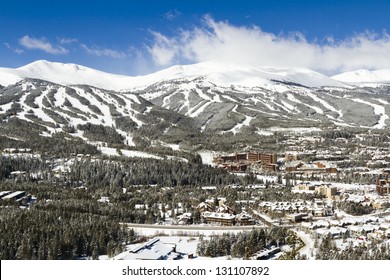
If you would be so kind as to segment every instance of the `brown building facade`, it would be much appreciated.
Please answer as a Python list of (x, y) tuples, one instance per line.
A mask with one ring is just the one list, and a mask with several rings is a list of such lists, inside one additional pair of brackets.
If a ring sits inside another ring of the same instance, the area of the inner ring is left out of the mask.
[(269, 154), (265, 153), (248, 152), (244, 153), (237, 153), (230, 155), (224, 155), (217, 157), (213, 159), (214, 164), (219, 165), (230, 171), (245, 172), (250, 165), (256, 163), (260, 164), (262, 168), (267, 170), (274, 171), (278, 171), (277, 159), (277, 155), (271, 153)]
[(386, 179), (378, 179), (377, 182), (376, 186), (376, 190), (379, 195), (389, 195), (390, 193), (390, 178)]

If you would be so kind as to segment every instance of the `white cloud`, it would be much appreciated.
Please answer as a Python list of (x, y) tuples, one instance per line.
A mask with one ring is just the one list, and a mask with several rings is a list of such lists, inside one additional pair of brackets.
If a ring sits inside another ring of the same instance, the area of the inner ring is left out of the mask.
[(25, 52), (21, 49), (16, 48), (12, 47), (9, 43), (3, 43), (7, 48), (18, 54), (21, 54)]
[(44, 38), (40, 38), (40, 39), (32, 37), (26, 35), (19, 39), (19, 44), (27, 49), (35, 50), (39, 50), (52, 54), (66, 54), (70, 51), (61, 46), (54, 46)]
[(58, 39), (60, 44), (70, 44), (78, 42), (78, 39), (72, 38), (60, 38)]
[(152, 32), (154, 40), (152, 45), (147, 48), (155, 64), (161, 66), (167, 66), (175, 63), (190, 62), (194, 63), (211, 60), (217, 61), (260, 66), (281, 67), (301, 67), (313, 69), (327, 74), (364, 68), (373, 69), (390, 68), (390, 35), (386, 33), (380, 35), (371, 33), (358, 34), (337, 42), (333, 37), (324, 38), (324, 43), (310, 42), (300, 33), (291, 33), (278, 35), (261, 30), (259, 26), (235, 26), (225, 22), (217, 21), (206, 15), (202, 26), (187, 30), (180, 30), (176, 36), (169, 37), (157, 32)]
[(166, 15), (164, 15), (167, 20), (171, 20), (175, 19), (175, 18), (180, 16), (181, 14), (178, 10), (174, 9), (176, 10), (172, 10), (166, 13), (164, 14)]
[(102, 56), (114, 58), (120, 59), (118, 58), (126, 58), (127, 56), (125, 53), (110, 49), (105, 48), (93, 47), (88, 47), (87, 45), (83, 44), (79, 45), (85, 50), (87, 54), (102, 57)]
[(177, 42), (176, 39), (169, 39), (165, 36), (161, 34), (156, 32), (152, 32), (154, 39), (154, 45), (148, 48), (149, 53), (150, 53), (155, 64), (159, 66), (164, 66), (168, 65), (172, 63), (175, 56), (179, 54), (181, 46), (180, 47), (180, 42)]

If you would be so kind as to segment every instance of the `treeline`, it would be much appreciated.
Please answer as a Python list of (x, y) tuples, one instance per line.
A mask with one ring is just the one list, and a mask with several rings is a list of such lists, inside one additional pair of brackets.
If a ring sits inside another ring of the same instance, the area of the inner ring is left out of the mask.
[(201, 237), (197, 248), (197, 254), (200, 256), (212, 257), (229, 256), (236, 258), (240, 258), (249, 259), (252, 255), (268, 246), (278, 246), (286, 243), (290, 233), (287, 228), (274, 227), (269, 229), (254, 229), (249, 232), (229, 233), (225, 233), (219, 236), (212, 236), (209, 240)]
[(101, 152), (94, 146), (87, 143), (81, 139), (76, 137), (69, 137), (69, 135), (65, 133), (57, 133), (51, 134), (51, 137), (46, 137), (42, 136), (43, 133), (50, 134), (46, 127), (33, 123), (15, 118), (11, 118), (6, 121), (0, 121), (0, 134), (9, 136), (10, 137), (0, 136), (0, 149), (11, 148), (30, 148), (34, 152), (39, 153), (42, 155), (50, 155), (58, 157), (67, 156), (74, 154), (98, 154)]
[[(87, 186), (90, 188), (105, 187), (116, 188), (127, 187), (135, 185), (155, 185), (167, 187), (216, 185), (217, 186), (233, 184), (244, 184), (249, 181), (245, 177), (240, 177), (230, 174), (226, 170), (217, 169), (201, 164), (195, 157), (193, 162), (186, 162), (175, 160), (164, 160), (145, 158), (118, 158), (115, 160), (82, 159), (82, 160), (75, 159), (74, 164), (70, 167), (70, 171), (58, 177), (54, 176), (53, 168), (61, 163), (54, 160), (46, 160), (32, 159), (20, 157), (15, 158), (7, 157), (0, 157), (0, 181), (9, 179), (12, 171), (25, 171), (28, 175), (20, 179), (26, 181), (37, 181), (30, 176), (31, 173), (39, 174), (38, 180), (48, 183), (55, 183), (69, 187), (74, 187)], [(257, 182), (254, 178), (250, 183)]]
[(338, 204), (338, 207), (342, 210), (351, 215), (354, 215), (359, 216), (369, 214), (373, 212), (374, 210), (372, 206), (368, 205), (364, 205), (361, 203), (359, 203), (351, 201), (343, 201)]
[(356, 134), (355, 133), (344, 130), (328, 130), (330, 131), (325, 131), (320, 134), (323, 137), (327, 139), (333, 139), (333, 140), (338, 138), (342, 138), (349, 139), (354, 138)]
[(4, 179), (8, 179), (13, 171), (24, 171), (28, 173), (33, 172), (37, 172), (41, 170), (48, 168), (48, 166), (38, 158), (12, 157), (0, 157), (0, 181), (3, 181)]
[(117, 132), (114, 127), (109, 127), (101, 125), (96, 125), (88, 123), (83, 125), (79, 124), (76, 128), (83, 131), (83, 135), (92, 141), (101, 141), (105, 142), (109, 144), (123, 144), (124, 137)]
[(187, 186), (218, 185), (225, 185), (235, 183), (241, 183), (242, 178), (232, 175), (225, 171), (220, 169), (216, 169), (199, 163), (184, 162), (175, 160), (162, 160), (146, 158), (124, 158), (118, 162), (101, 160), (95, 161), (86, 160), (78, 161), (72, 166), (71, 171), (66, 178), (72, 186), (76, 186), (81, 181), (89, 187), (98, 187), (102, 186), (117, 187), (124, 187), (132, 185), (157, 185), (166, 187)]
[(112, 256), (123, 251), (123, 244), (126, 244), (132, 238), (127, 230), (119, 225), (119, 223), (106, 217), (69, 211), (65, 209), (54, 211), (53, 210), (47, 211), (33, 208), (28, 211), (24, 211), (20, 209), (8, 208), (0, 208), (1, 223), (0, 224), (0, 259), (31, 259), (35, 260), (44, 259), (54, 260), (63, 259), (75, 259), (92, 257), (94, 259), (98, 259), (99, 255), (107, 255)]
[[(98, 203), (99, 193), (105, 193), (105, 190), (94, 191), (83, 188), (74, 189), (53, 185), (39, 183), (7, 181), (0, 183), (0, 191), (7, 190), (17, 191), (22, 190), (36, 198), (36, 202), (31, 204), (29, 209), (21, 209), (16, 202), (1, 200), (0, 215), (0, 259), (71, 259), (90, 258), (97, 259), (99, 255), (113, 256), (123, 251), (125, 245), (134, 242), (137, 237), (133, 230), (128, 230), (125, 226), (121, 226), (120, 222), (146, 222), (149, 213), (142, 211), (134, 211), (134, 201), (116, 199), (113, 193), (109, 194), (114, 203)], [(150, 222), (154, 222), (156, 218), (150, 217)], [(118, 191), (117, 196), (122, 193)]]
[[(201, 133), (196, 133), (185, 136), (181, 136), (180, 141), (180, 147), (183, 149), (203, 149), (222, 152), (236, 152), (250, 149), (256, 151), (279, 152), (281, 151), (281, 146), (277, 143), (288, 138), (284, 135), (275, 132), (273, 136), (265, 136), (259, 137), (254, 127), (243, 127), (238, 133), (234, 134), (232, 132), (224, 133), (221, 137), (221, 134), (210, 131), (204, 131)], [(163, 135), (162, 139), (169, 143), (176, 140), (168, 135)]]
[(354, 246), (352, 243), (342, 250), (337, 247), (334, 241), (331, 237), (327, 237), (322, 240), (319, 246), (318, 250), (316, 254), (316, 259), (321, 260), (390, 260), (390, 245), (385, 243), (379, 244), (375, 242), (366, 243), (363, 245)]
[[(185, 197), (185, 191), (188, 195), (188, 189), (181, 191), (177, 198), (173, 199), (171, 193), (158, 192), (155, 188), (142, 187), (129, 189), (129, 191), (125, 193), (120, 189), (111, 190), (107, 188), (94, 189), (82, 188), (75, 189), (58, 186), (39, 183), (23, 182), (8, 182), (0, 183), (0, 191), (24, 191), (36, 198), (36, 201), (30, 205), (30, 209), (36, 209), (48, 212), (64, 212), (95, 215), (99, 217), (106, 217), (112, 221), (118, 222), (139, 223), (154, 223), (161, 219), (160, 212), (156, 210), (157, 203), (164, 203), (172, 208), (177, 207), (177, 202), (182, 202), (186, 204), (186, 210), (191, 211), (190, 198), (180, 200)], [(20, 204), (13, 201), (0, 200), (0, 206), (4, 206), (17, 208)], [(102, 195), (110, 198), (110, 203), (106, 203), (98, 202)], [(147, 209), (135, 210), (135, 204), (144, 204)], [(22, 204), (27, 205), (23, 200)]]

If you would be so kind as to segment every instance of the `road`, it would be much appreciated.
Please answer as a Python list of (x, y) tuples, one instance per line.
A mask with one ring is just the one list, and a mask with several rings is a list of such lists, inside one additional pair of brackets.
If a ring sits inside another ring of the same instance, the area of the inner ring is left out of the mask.
[(314, 259), (313, 255), (312, 257), (312, 252), (315, 250), (314, 245), (314, 241), (310, 236), (310, 235), (301, 231), (297, 230), (293, 230), (297, 235), (304, 243), (305, 244), (299, 251), (300, 254), (303, 255), (307, 255), (305, 256), (309, 259)]
[(208, 230), (212, 231), (219, 230), (238, 230), (249, 231), (255, 228), (266, 228), (266, 226), (255, 226), (257, 225), (249, 226), (226, 226), (204, 225), (170, 225), (148, 224), (141, 224), (129, 223), (125, 223), (128, 227), (133, 228), (146, 228), (159, 230), (157, 229), (179, 230)]

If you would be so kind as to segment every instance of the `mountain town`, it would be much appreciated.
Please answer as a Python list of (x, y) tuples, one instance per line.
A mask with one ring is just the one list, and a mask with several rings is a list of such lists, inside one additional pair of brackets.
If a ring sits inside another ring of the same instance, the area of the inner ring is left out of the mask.
[(122, 77), (75, 65), (38, 61), (17, 69), (0, 68), (0, 205), (1, 259), (198, 259), (211, 258), (234, 259), (388, 259), (390, 255), (390, 139), (388, 110), (390, 102), (387, 81), (379, 81), (373, 86), (372, 81), (346, 82), (347, 75), (328, 77), (309, 71), (290, 69), (282, 75), (275, 69), (246, 69), (246, 79), (239, 80), (244, 69), (231, 67), (227, 72), (218, 65), (206, 64), (178, 66), (144, 77)]

